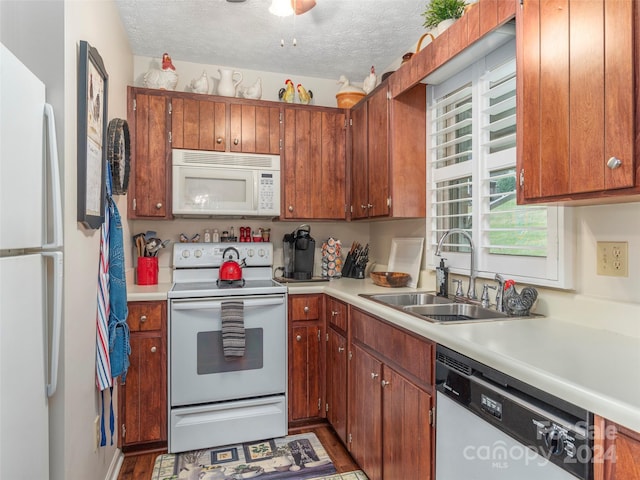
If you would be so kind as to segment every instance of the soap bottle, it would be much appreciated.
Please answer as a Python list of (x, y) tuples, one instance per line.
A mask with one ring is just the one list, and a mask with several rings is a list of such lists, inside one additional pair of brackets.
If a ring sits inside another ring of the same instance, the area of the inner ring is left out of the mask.
[(437, 296), (442, 296), (444, 297), (448, 296), (448, 277), (449, 269), (445, 265), (444, 261), (445, 259), (441, 257), (440, 263), (438, 267), (436, 267), (436, 288)]

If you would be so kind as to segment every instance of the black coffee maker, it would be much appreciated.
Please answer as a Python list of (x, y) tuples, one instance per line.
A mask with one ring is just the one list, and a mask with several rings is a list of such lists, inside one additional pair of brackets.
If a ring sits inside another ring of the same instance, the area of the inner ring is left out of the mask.
[(283, 243), (284, 277), (299, 280), (307, 280), (312, 278), (313, 274), (315, 246), (315, 241), (310, 235), (310, 226), (305, 224), (299, 226), (293, 233), (284, 235)]

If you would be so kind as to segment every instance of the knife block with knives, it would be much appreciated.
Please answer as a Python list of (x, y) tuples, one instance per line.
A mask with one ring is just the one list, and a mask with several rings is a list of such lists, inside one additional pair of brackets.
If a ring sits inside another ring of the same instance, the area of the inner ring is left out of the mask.
[(343, 266), (342, 276), (350, 278), (363, 279), (365, 278), (364, 272), (368, 261), (369, 244), (363, 247), (360, 243), (354, 241), (349, 252), (348, 253)]

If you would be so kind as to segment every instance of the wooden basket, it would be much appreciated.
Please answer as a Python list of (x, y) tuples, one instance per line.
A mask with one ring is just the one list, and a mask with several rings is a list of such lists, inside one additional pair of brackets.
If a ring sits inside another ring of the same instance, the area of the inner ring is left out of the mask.
[(374, 284), (385, 287), (402, 287), (406, 286), (410, 279), (410, 275), (408, 273), (398, 272), (371, 272), (370, 275), (372, 279)]

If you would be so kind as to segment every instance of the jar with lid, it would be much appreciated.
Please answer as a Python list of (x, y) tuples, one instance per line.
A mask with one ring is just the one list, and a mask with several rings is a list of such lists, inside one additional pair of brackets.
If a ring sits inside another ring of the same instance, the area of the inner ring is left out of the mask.
[(213, 231), (212, 240), (214, 243), (218, 243), (220, 240), (220, 238), (219, 233), (217, 228), (216, 227)]
[(225, 230), (225, 231), (222, 232), (221, 237), (221, 242), (225, 242), (229, 241), (229, 232)]
[(211, 243), (212, 239), (211, 238), (211, 233), (209, 229), (205, 229), (204, 231), (203, 238), (203, 242), (206, 243)]

